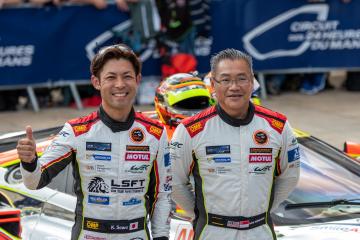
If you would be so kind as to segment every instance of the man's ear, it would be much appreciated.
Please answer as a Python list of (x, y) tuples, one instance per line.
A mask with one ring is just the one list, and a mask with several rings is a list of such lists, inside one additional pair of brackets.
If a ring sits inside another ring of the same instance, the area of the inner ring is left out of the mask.
[(139, 73), (136, 78), (136, 82), (139, 87), (142, 77), (141, 73)]
[(214, 89), (214, 82), (215, 82), (213, 77), (211, 75), (210, 80), (211, 88)]
[(100, 90), (100, 82), (99, 78), (98, 78), (94, 75), (92, 75), (91, 78), (91, 82), (94, 88), (98, 90)]

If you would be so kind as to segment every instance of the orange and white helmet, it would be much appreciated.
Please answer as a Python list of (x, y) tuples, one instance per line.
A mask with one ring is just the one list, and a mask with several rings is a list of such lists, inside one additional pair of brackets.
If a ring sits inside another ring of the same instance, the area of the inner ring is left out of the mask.
[(188, 73), (178, 73), (170, 76), (161, 82), (155, 93), (155, 109), (158, 114), (160, 121), (167, 125), (178, 125), (182, 119), (193, 115), (210, 106), (210, 94), (208, 89), (204, 82), (200, 78)]

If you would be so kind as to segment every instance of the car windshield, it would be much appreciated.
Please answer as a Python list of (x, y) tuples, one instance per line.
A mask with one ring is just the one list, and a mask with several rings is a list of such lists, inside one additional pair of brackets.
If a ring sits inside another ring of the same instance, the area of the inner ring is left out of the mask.
[(360, 165), (338, 150), (315, 138), (299, 138), (301, 157), (301, 164), (300, 179), (296, 188), (286, 201), (281, 204), (280, 207), (271, 215), (276, 225), (302, 224), (320, 222), (324, 222), (347, 219), (356, 218), (360, 218), (360, 206), (350, 203), (331, 206), (303, 207), (291, 209), (284, 209), (287, 204), (322, 202), (326, 202), (340, 199), (357, 201), (360, 197)]

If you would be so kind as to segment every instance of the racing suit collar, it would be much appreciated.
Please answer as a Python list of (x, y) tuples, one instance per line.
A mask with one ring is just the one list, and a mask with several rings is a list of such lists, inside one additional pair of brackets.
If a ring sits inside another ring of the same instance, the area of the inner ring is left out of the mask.
[(254, 111), (255, 107), (254, 106), (250, 101), (247, 115), (245, 119), (237, 119), (230, 116), (221, 108), (219, 104), (216, 105), (216, 110), (222, 120), (228, 124), (235, 127), (240, 127), (241, 125), (245, 125), (249, 124), (252, 120), (254, 115)]
[(102, 106), (100, 106), (99, 110), (98, 110), (101, 121), (114, 132), (124, 131), (129, 130), (132, 125), (133, 125), (135, 117), (135, 112), (133, 108), (132, 108), (128, 118), (125, 122), (120, 122), (113, 119), (105, 112)]

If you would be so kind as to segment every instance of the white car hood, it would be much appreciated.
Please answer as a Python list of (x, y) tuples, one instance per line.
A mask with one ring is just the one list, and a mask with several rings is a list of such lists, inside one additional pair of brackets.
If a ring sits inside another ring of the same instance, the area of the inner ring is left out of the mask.
[(291, 226), (283, 226), (275, 227), (276, 232), (278, 240), (302, 240), (306, 239), (327, 240), (356, 240), (360, 239), (360, 218), (354, 219), (341, 221), (321, 223), (307, 225)]

